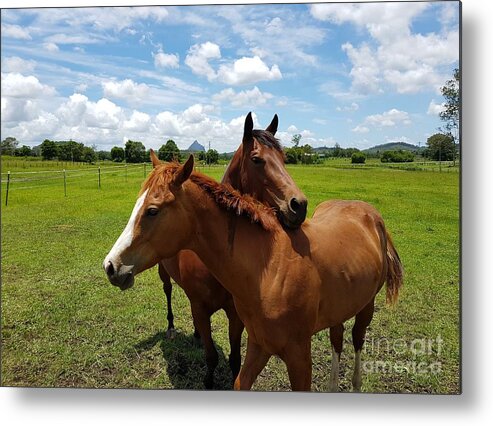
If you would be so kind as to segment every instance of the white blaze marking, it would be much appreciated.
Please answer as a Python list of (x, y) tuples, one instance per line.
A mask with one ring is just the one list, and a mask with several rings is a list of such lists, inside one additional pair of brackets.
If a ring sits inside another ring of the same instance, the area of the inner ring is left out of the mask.
[(146, 190), (137, 200), (128, 222), (122, 233), (116, 242), (108, 255), (106, 259), (109, 260), (113, 260), (119, 257), (124, 250), (129, 247), (133, 240), (133, 231), (135, 224), (136, 218), (139, 212), (142, 207), (148, 190)]

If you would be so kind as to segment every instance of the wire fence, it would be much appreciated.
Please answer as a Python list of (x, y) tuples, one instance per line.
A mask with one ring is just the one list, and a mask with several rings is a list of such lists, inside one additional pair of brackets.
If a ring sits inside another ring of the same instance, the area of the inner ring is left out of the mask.
[[(19, 203), (42, 202), (46, 199), (62, 196), (79, 197), (87, 196), (87, 190), (100, 189), (104, 186), (108, 187), (129, 182), (142, 182), (153, 167), (150, 163), (139, 163), (137, 164), (107, 165), (88, 167), (45, 170), (29, 171), (20, 170), (1, 172), (1, 179), (2, 201), (5, 200), (4, 205), (8, 206), (11, 202), (18, 201)], [(392, 168), (410, 171), (458, 172), (460, 168), (460, 163), (444, 162), (440, 163), (436, 162), (408, 163), (404, 164), (396, 163), (388, 163), (382, 164), (375, 162), (369, 162), (365, 164), (357, 164), (327, 161), (319, 165), (310, 165), (314, 167), (348, 168), (356, 169), (361, 168)], [(196, 164), (198, 169), (207, 173), (206, 169), (225, 169), (226, 165), (206, 165)]]
[(44, 190), (49, 189), (53, 192), (62, 194), (66, 197), (70, 190), (86, 188), (101, 189), (103, 184), (113, 184), (117, 181), (124, 182), (139, 177), (143, 180), (152, 167), (149, 163), (140, 163), (138, 164), (129, 164), (114, 166), (101, 166), (89, 168), (35, 171), (9, 171), (1, 173), (1, 185), (2, 191), (5, 195), (5, 206), (7, 206), (17, 191), (23, 192), (27, 190)]

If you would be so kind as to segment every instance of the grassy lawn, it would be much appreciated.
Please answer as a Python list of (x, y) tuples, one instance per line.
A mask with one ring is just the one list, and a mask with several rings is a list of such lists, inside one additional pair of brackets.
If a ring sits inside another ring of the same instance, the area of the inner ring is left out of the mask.
[[(202, 349), (195, 344), (189, 302), (179, 287), (174, 285), (173, 302), (178, 336), (172, 341), (163, 337), (166, 324), (165, 301), (156, 267), (140, 275), (131, 291), (122, 292), (109, 284), (101, 267), (102, 261), (125, 225), (134, 203), (145, 172), (140, 168), (103, 168), (99, 190), (97, 169), (68, 173), (66, 198), (63, 189), (63, 175), (47, 175), (45, 180), (28, 179), (27, 175), (19, 175), (10, 188), (9, 205), (5, 208), (5, 183), (2, 184), (2, 338), (1, 385), (6, 386), (125, 388), (159, 388), (202, 389), (205, 364)], [(393, 309), (385, 305), (384, 292), (378, 296), (376, 312), (368, 333), (364, 354), (363, 392), (459, 393), (459, 178), (459, 174), (371, 167), (288, 166), (290, 173), (308, 197), (310, 216), (318, 203), (329, 198), (360, 199), (370, 202), (381, 211), (404, 265), (405, 281), (399, 303)], [(328, 391), (331, 350), (326, 331), (313, 337), (313, 391)], [(216, 378), (216, 388), (230, 389), (231, 381), (227, 359), (229, 352), (226, 316), (221, 312), (213, 317), (213, 334), (220, 357)], [(255, 390), (288, 390), (289, 384), (285, 366), (273, 357), (254, 385)], [(350, 327), (347, 323), (341, 370), (341, 389), (349, 392), (353, 361)], [(202, 169), (219, 180), (225, 168), (219, 166)], [(246, 340), (243, 335), (243, 356)]]

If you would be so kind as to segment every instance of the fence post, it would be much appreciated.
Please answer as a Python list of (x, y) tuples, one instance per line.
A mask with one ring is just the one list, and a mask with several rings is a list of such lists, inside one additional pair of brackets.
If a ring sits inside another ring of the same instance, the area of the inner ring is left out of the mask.
[(101, 189), (101, 168), (99, 165), (98, 170), (98, 188)]
[(6, 196), (6, 200), (5, 205), (7, 206), (8, 204), (9, 187), (10, 185), (10, 171), (8, 171), (7, 176), (7, 181)]
[(66, 171), (67, 170), (63, 169), (64, 181), (64, 194), (65, 198), (67, 196), (66, 187)]

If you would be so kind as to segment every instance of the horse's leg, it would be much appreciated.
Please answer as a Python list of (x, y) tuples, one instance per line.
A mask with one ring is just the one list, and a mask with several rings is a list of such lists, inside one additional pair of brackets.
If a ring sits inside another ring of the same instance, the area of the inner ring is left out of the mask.
[(218, 364), (218, 355), (211, 334), (211, 319), (207, 310), (199, 304), (191, 304), (194, 325), (195, 327), (195, 333), (200, 333), (200, 337), (204, 348), (206, 359), (207, 371), (204, 380), (204, 385), (206, 389), (212, 389), (214, 380), (214, 372)]
[(229, 363), (231, 370), (234, 384), (239, 372), (241, 364), (241, 355), (240, 351), (241, 347), (241, 338), (244, 326), (241, 320), (238, 315), (235, 307), (232, 301), (225, 310), (228, 317), (229, 323), (229, 336), (230, 348)]
[(355, 352), (355, 360), (354, 371), (352, 379), (353, 391), (356, 392), (360, 392), (362, 383), (361, 370), (361, 353), (367, 328), (372, 319), (374, 311), (374, 299), (372, 299), (356, 316), (354, 325), (352, 331), (353, 344)]
[(332, 347), (332, 360), (330, 378), (330, 392), (339, 392), (339, 367), (341, 354), (342, 350), (343, 342), (344, 325), (342, 323), (337, 325), (330, 328), (330, 339)]
[(311, 340), (310, 338), (305, 341), (295, 344), (291, 344), (287, 351), (281, 357), (286, 364), (291, 385), (291, 389), (294, 391), (311, 391), (312, 370), (311, 347)]
[(158, 268), (160, 278), (163, 283), (163, 290), (165, 294), (167, 303), (167, 315), (168, 327), (166, 333), (166, 337), (171, 339), (175, 337), (176, 332), (174, 326), (174, 316), (172, 310), (171, 298), (172, 292), (172, 286), (170, 276), (165, 269), (163, 265), (160, 262)]
[(234, 386), (234, 390), (250, 390), (255, 380), (267, 363), (271, 355), (262, 349), (262, 347), (248, 338), (245, 360), (235, 381)]

